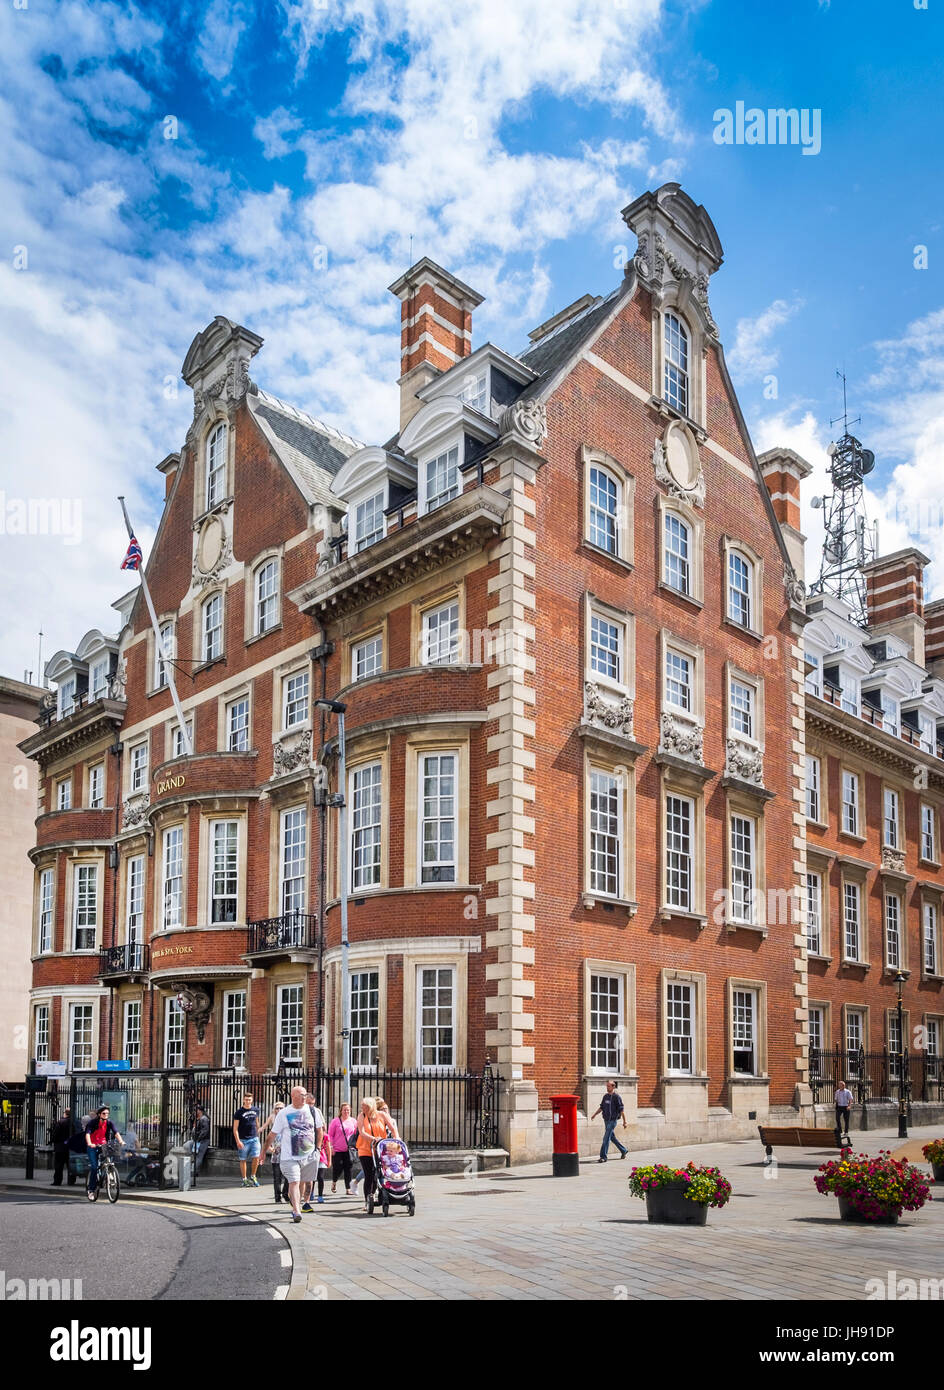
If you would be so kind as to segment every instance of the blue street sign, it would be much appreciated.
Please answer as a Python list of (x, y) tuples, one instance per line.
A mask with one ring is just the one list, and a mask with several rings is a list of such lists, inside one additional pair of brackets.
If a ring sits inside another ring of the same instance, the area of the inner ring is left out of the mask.
[(97, 1064), (97, 1070), (100, 1072), (107, 1072), (128, 1071), (131, 1069), (129, 1060), (99, 1060)]

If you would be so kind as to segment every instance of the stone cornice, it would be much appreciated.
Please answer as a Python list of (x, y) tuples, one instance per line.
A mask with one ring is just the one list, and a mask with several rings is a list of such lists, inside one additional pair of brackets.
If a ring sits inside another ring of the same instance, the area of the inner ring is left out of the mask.
[(327, 568), (286, 596), (303, 612), (337, 618), (412, 582), (415, 578), (433, 572), (499, 538), (509, 498), (489, 485), (483, 484), (460, 495), (402, 529), (394, 532), (366, 549)]
[(944, 762), (923, 750), (840, 709), (808, 694), (805, 706), (807, 727), (842, 747), (857, 750), (860, 754), (906, 774), (912, 779), (916, 767), (927, 768), (930, 782), (944, 790)]
[(85, 707), (62, 719), (55, 720), (28, 737), (17, 746), (26, 756), (46, 765), (104, 736), (110, 736), (123, 724), (126, 706), (126, 701), (103, 699), (90, 707)]

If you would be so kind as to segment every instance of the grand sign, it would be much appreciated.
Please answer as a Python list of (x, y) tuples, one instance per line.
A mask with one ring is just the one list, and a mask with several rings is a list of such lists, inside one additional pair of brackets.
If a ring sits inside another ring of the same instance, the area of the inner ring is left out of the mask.
[(178, 775), (162, 780), (156, 782), (156, 794), (161, 795), (170, 790), (176, 790), (184, 786), (186, 782), (186, 777), (183, 773)]
[(152, 962), (167, 957), (184, 955), (193, 953), (193, 946), (167, 946), (153, 950), (151, 956)]

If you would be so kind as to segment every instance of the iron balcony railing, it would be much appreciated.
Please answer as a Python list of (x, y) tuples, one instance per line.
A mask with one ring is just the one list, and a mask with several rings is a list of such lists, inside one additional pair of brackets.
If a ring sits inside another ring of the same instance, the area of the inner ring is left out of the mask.
[(101, 949), (99, 974), (104, 977), (123, 974), (147, 972), (150, 967), (150, 946), (146, 943), (131, 943)]
[(317, 949), (318, 941), (317, 915), (293, 911), (274, 917), (253, 921), (248, 924), (248, 954), (253, 954), (297, 948)]
[(843, 704), (843, 692), (839, 686), (824, 680), (821, 689), (807, 687), (808, 693), (821, 698), (824, 702), (851, 714), (873, 727), (894, 735), (912, 747), (918, 748), (940, 760), (944, 760), (944, 742), (936, 738), (932, 747), (927, 740), (922, 738), (919, 731), (904, 723), (894, 725), (886, 719), (882, 710), (864, 701), (860, 702), (857, 711), (847, 710)]

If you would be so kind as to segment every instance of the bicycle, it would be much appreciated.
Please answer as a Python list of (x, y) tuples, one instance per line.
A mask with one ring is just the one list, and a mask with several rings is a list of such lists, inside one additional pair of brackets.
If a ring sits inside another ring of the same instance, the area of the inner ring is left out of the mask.
[(99, 1150), (96, 1179), (91, 1188), (87, 1188), (86, 1197), (91, 1203), (97, 1200), (100, 1190), (104, 1187), (110, 1203), (114, 1204), (118, 1200), (120, 1193), (120, 1181), (118, 1171), (112, 1153), (107, 1145), (97, 1146)]

